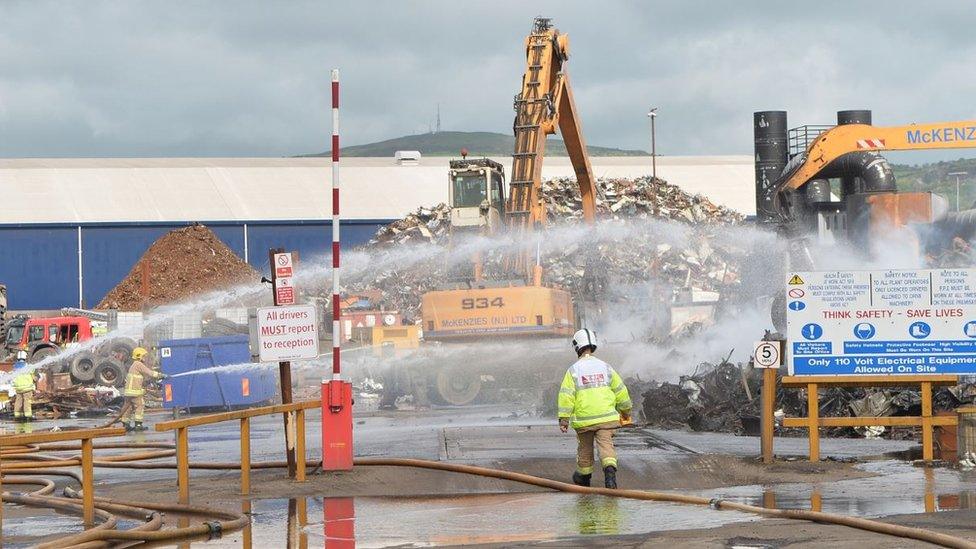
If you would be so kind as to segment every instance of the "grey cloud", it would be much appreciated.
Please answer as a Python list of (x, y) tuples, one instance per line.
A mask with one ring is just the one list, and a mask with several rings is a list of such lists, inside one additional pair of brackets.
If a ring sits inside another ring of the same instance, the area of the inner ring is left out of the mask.
[(546, 13), (572, 38), (570, 70), (588, 142), (602, 145), (647, 149), (647, 106), (659, 106), (659, 150), (666, 154), (748, 153), (751, 149), (751, 111), (769, 108), (789, 109), (791, 124), (830, 122), (837, 108), (874, 108), (877, 124), (974, 117), (976, 41), (971, 34), (974, 12), (967, 2), (889, 3), (822, 2), (805, 9), (782, 2), (497, 1), (487, 2), (251, 2), (243, 0), (211, 2), (3, 2), (0, 11), (0, 156), (277, 156), (325, 150), (329, 132), (328, 69), (340, 66), (343, 80), (343, 143), (356, 144), (424, 130), (439, 102), (445, 129), (511, 131), (511, 104), (524, 64), (522, 42), (534, 16)]

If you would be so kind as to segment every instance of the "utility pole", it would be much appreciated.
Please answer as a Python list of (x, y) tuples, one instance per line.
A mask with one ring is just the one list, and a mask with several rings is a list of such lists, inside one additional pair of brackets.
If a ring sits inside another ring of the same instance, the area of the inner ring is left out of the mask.
[(946, 174), (950, 176), (955, 176), (956, 180), (956, 212), (960, 211), (960, 176), (968, 175), (968, 172), (964, 171), (959, 172), (953, 172)]
[(651, 122), (651, 146), (652, 168), (652, 177), (656, 180), (656, 150), (655, 127), (655, 123), (657, 107), (652, 107), (647, 114)]

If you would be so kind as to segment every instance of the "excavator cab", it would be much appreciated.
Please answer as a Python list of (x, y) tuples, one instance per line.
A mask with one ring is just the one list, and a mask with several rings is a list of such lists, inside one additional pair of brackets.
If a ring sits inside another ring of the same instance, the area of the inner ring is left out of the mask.
[(451, 208), (451, 229), (487, 229), (488, 233), (496, 232), (500, 226), (505, 212), (505, 192), (504, 169), (501, 164), (487, 158), (473, 159), (451, 160), (449, 174), (449, 197)]

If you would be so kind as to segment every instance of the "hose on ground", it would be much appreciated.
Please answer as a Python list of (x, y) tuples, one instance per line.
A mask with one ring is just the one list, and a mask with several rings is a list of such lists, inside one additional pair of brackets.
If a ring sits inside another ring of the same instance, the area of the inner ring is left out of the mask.
[[(774, 509), (718, 499), (667, 492), (586, 487), (530, 475), (483, 467), (410, 458), (356, 458), (354, 466), (381, 466), (421, 468), (500, 479), (564, 492), (705, 506), (721, 510), (733, 510), (762, 516), (840, 525), (881, 534), (922, 541), (946, 547), (965, 549), (976, 549), (976, 542), (926, 529), (891, 524), (869, 519), (798, 509)], [(224, 521), (173, 529), (152, 531), (139, 529), (117, 531), (104, 527), (59, 539), (57, 546), (86, 544), (110, 541), (138, 541), (155, 542), (213, 535), (215, 528), (230, 533), (247, 525), (249, 519), (243, 515), (200, 507), (142, 502), (127, 502), (95, 497), (100, 516), (107, 516), (105, 524), (115, 520), (109, 509), (128, 513), (149, 510), (220, 518)], [(93, 461), (98, 468), (173, 469), (177, 464), (168, 462), (145, 463), (140, 461), (172, 456), (172, 450), (164, 450), (109, 456)], [(65, 474), (65, 471), (48, 471), (47, 467), (78, 464), (81, 459), (34, 455), (35, 461), (25, 461), (22, 454), (9, 457), (17, 463), (5, 463), (1, 471), (5, 474)], [(80, 504), (75, 500), (45, 496), (4, 494), (2, 500), (37, 505), (47, 502), (53, 507), (80, 512)], [(190, 469), (221, 470), (240, 469), (240, 462), (217, 463), (190, 463)], [(283, 468), (288, 465), (283, 461), (251, 463), (251, 469)], [(112, 448), (147, 447), (115, 443)], [(308, 468), (320, 467), (321, 461), (307, 463)], [(73, 490), (68, 492), (75, 497), (79, 494)], [(169, 448), (160, 444), (153, 448)], [(47, 450), (61, 449), (48, 446)]]

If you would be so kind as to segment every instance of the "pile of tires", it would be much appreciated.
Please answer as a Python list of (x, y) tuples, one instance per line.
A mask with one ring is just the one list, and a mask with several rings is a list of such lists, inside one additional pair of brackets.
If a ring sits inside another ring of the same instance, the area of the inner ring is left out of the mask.
[(92, 380), (97, 385), (105, 386), (124, 387), (126, 361), (131, 356), (132, 350), (138, 346), (134, 340), (127, 338), (113, 338), (98, 344), (93, 355)]

